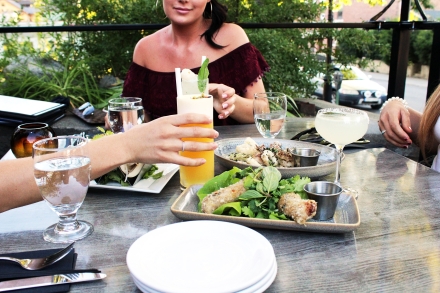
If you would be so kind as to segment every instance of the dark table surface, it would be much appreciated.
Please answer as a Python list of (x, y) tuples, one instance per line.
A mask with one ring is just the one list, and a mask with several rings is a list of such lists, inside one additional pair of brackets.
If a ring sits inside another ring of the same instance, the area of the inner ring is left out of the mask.
[[(368, 149), (347, 150), (341, 171), (341, 183), (359, 191), (358, 202), (361, 224), (354, 232), (335, 234), (264, 229), (255, 229), (269, 240), (274, 249), (278, 266), (277, 278), (266, 292), (377, 292), (438, 292), (440, 288), (440, 182), (438, 173), (416, 162), (385, 148), (372, 148)], [(74, 244), (78, 254), (77, 269), (98, 268), (109, 276), (103, 281), (71, 285), (71, 292), (140, 292), (132, 281), (126, 263), (126, 254), (133, 242), (146, 233), (159, 227), (181, 221), (171, 213), (170, 207), (181, 193), (179, 186), (179, 173), (176, 173), (160, 194), (153, 194), (89, 188), (88, 194), (78, 214), (78, 218), (88, 221), (94, 225), (94, 234)], [(45, 242), (42, 237), (42, 231), (58, 219), (43, 201), (0, 214), (0, 253), (57, 248), (63, 246)], [(246, 136), (260, 137), (254, 125), (244, 125), (229, 127), (217, 127), (221, 139)], [(313, 118), (295, 118), (288, 121), (278, 138), (290, 138), (298, 132), (313, 126)], [(366, 138), (376, 137), (378, 133), (376, 121), (371, 121)], [(216, 164), (216, 175), (225, 170), (220, 164)], [(331, 174), (323, 178), (333, 181), (335, 175)], [(81, 127), (76, 127), (75, 132), (82, 131)]]

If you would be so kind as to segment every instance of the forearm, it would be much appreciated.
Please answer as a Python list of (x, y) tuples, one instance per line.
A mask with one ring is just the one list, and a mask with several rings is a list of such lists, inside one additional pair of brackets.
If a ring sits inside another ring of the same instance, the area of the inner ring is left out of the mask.
[(229, 116), (231, 117), (235, 120), (243, 124), (247, 124), (254, 123), (253, 112), (253, 99), (244, 98), (237, 95), (236, 96), (235, 109), (233, 113)]
[(126, 148), (127, 142), (123, 134), (112, 134), (114, 135), (107, 136), (103, 139), (99, 139), (95, 140), (89, 142), (87, 146), (92, 168), (91, 169), (91, 179), (94, 179), (105, 174), (109, 172), (128, 161), (130, 153)]
[(42, 199), (35, 181), (33, 171), (33, 161), (31, 157), (13, 160), (0, 161), (0, 168), (2, 175), (2, 179), (0, 185), (0, 212), (1, 212), (21, 206), (30, 204), (42, 200)]
[(408, 108), (408, 110), (410, 114), (411, 127), (412, 131), (411, 133), (408, 133), (412, 141), (417, 142), (417, 138), (420, 122), (423, 114), (411, 108)]
[(262, 79), (258, 78), (256, 82), (251, 85), (247, 85), (246, 91), (243, 97), (237, 96), (235, 104), (235, 110), (230, 116), (234, 119), (241, 123), (254, 123), (253, 111), (253, 107), (254, 95), (257, 93), (265, 93), (265, 88)]
[[(29, 157), (19, 159), (0, 161), (0, 168), (2, 175), (2, 179), (0, 185), (0, 212), (41, 201), (42, 197), (36, 184), (34, 177), (33, 159)], [(106, 139), (93, 141), (87, 145), (92, 166), (91, 177), (93, 179), (102, 175), (112, 170), (123, 163), (127, 158), (127, 152), (121, 151), (125, 141), (121, 138), (117, 138), (115, 134), (114, 137), (107, 137)]]

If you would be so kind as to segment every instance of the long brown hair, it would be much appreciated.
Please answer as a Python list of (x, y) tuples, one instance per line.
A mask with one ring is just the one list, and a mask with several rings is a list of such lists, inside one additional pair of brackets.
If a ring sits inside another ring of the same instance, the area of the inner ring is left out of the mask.
[(426, 153), (434, 151), (429, 143), (428, 144), (429, 139), (433, 137), (434, 133), (434, 128), (437, 121), (440, 115), (440, 85), (438, 85), (434, 92), (431, 95), (425, 107), (425, 109), (420, 122), (417, 139), (418, 139), (418, 144), (425, 160), (426, 160)]
[(203, 16), (204, 19), (212, 19), (211, 25), (200, 37), (205, 37), (206, 41), (207, 41), (208, 45), (216, 49), (221, 49), (225, 47), (225, 46), (218, 44), (214, 42), (214, 36), (219, 30), (225, 21), (226, 21), (227, 17), (228, 8), (224, 5), (220, 3), (216, 0), (212, 0), (206, 4)]

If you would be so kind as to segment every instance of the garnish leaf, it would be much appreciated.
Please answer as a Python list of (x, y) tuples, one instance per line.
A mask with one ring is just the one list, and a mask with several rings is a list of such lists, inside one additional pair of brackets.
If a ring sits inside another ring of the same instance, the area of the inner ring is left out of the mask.
[(207, 57), (202, 64), (200, 69), (198, 73), (198, 88), (201, 93), (205, 93), (204, 92), (206, 88), (206, 83), (203, 81), (208, 78), (209, 74), (208, 66), (209, 62), (209, 60)]
[(263, 169), (263, 184), (267, 192), (269, 193), (277, 189), (278, 185), (279, 182), (282, 177), (280, 172), (274, 167), (269, 166)]

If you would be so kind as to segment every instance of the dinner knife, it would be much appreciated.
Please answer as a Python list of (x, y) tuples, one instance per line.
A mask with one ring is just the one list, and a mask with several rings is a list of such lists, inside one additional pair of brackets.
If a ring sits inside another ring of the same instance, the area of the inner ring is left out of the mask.
[(48, 276), (35, 277), (19, 279), (4, 281), (0, 282), (0, 292), (29, 288), (33, 288), (37, 287), (53, 285), (66, 284), (98, 280), (105, 278), (107, 274), (101, 273), (93, 273), (87, 272), (85, 273), (78, 273), (60, 274)]

